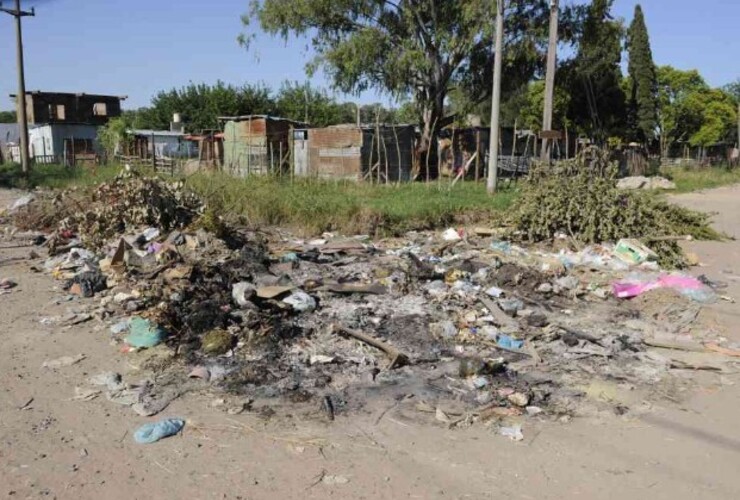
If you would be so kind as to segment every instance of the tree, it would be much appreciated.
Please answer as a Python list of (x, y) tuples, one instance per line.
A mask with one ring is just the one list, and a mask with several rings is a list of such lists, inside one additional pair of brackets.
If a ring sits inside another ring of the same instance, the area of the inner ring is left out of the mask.
[(723, 90), (734, 98), (737, 103), (740, 104), (740, 77), (737, 80), (724, 86)]
[[(544, 105), (545, 83), (542, 79), (529, 84), (526, 93), (523, 94), (522, 104), (520, 110), (520, 115), (521, 119), (519, 123), (519, 128), (527, 128), (539, 133), (542, 129), (542, 112)], [(553, 98), (553, 129), (560, 130), (570, 125), (566, 115), (570, 100), (569, 94), (561, 87), (556, 87)]]
[(623, 136), (626, 115), (625, 110), (625, 95), (621, 87), (622, 76), (620, 67), (621, 59), (621, 45), (623, 30), (622, 24), (611, 16), (612, 0), (593, 0), (587, 9), (581, 35), (578, 40), (578, 51), (576, 57), (563, 65), (560, 73), (571, 96), (568, 116), (580, 131), (604, 143), (609, 136)]
[(279, 116), (306, 122), (314, 126), (322, 127), (348, 121), (352, 124), (355, 120), (352, 115), (347, 116), (346, 109), (340, 105), (323, 90), (314, 88), (307, 82), (302, 84), (297, 82), (284, 82), (275, 98), (276, 112)]
[(648, 32), (641, 6), (637, 4), (635, 8), (634, 18), (629, 29), (627, 46), (629, 54), (628, 70), (630, 82), (630, 99), (629, 103), (630, 131), (635, 138), (643, 142), (650, 142), (655, 138), (657, 126), (658, 101), (657, 90), (657, 78), (655, 66), (653, 61)]
[[(491, 0), (252, 0), (249, 11), (242, 19), (245, 26), (256, 20), (265, 32), (283, 37), (308, 35), (317, 56), (306, 66), (310, 75), (322, 66), (331, 77), (336, 88), (354, 94), (372, 88), (399, 97), (412, 96), (416, 107), (416, 118), (422, 129), (420, 151), (427, 151), (437, 130), (450, 119), (445, 113), (445, 101), (451, 89), (462, 86), (473, 102), (480, 102), (490, 94), (492, 66), (493, 25), (491, 18), (495, 3)], [(507, 9), (506, 66), (505, 82), (513, 89), (528, 81), (542, 64), (545, 47), (549, 2), (545, 0), (523, 0), (511, 4)], [(254, 34), (241, 36), (241, 40), (247, 47)], [(566, 35), (569, 23), (564, 19), (563, 30)]]
[(15, 123), (17, 122), (16, 113), (15, 111), (0, 111), (0, 123)]
[(661, 148), (661, 156), (667, 157), (671, 147), (679, 140), (687, 140), (692, 133), (700, 127), (700, 119), (686, 107), (685, 102), (691, 94), (708, 91), (709, 87), (697, 70), (682, 71), (669, 66), (659, 66), (657, 70), (658, 94), (659, 99), (658, 114), (658, 126)]
[(716, 143), (727, 141), (734, 142), (737, 120), (737, 105), (732, 96), (720, 89), (703, 89), (689, 94), (681, 105), (679, 117), (684, 127), (690, 145), (706, 147)]
[(133, 126), (132, 120), (133, 114), (125, 114), (119, 117), (113, 118), (104, 126), (99, 128), (97, 136), (98, 141), (105, 151), (109, 159), (113, 158), (128, 141), (130, 141), (130, 136), (128, 132)]
[(246, 85), (238, 87), (218, 81), (215, 85), (199, 84), (191, 84), (182, 88), (159, 92), (152, 100), (151, 107), (141, 110), (138, 117), (139, 124), (155, 129), (168, 129), (174, 113), (179, 113), (183, 116), (186, 132), (198, 132), (205, 129), (214, 129), (219, 127), (218, 116), (233, 116), (251, 114), (275, 114), (276, 108), (269, 89), (261, 85)]

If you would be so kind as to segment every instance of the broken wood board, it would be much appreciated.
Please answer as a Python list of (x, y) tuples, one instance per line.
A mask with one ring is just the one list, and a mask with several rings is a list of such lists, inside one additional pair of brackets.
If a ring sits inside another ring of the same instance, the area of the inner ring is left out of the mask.
[(379, 295), (387, 293), (387, 289), (385, 286), (378, 283), (365, 284), (357, 283), (330, 283), (320, 288), (320, 290), (334, 292), (332, 293), (351, 294), (372, 294)]

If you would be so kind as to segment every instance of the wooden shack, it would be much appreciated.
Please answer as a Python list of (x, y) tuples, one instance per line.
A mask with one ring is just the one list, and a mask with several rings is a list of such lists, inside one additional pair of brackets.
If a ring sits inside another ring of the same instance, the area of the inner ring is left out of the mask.
[(412, 166), (415, 135), (414, 127), (409, 125), (395, 126), (371, 126), (339, 125), (330, 127), (295, 131), (293, 149), (295, 174), (325, 178), (360, 180), (383, 183), (409, 180)]
[(295, 128), (304, 128), (305, 124), (288, 119), (263, 115), (248, 115), (242, 116), (219, 118), (224, 123), (223, 142), (223, 166), (225, 171), (237, 176), (245, 176), (253, 174), (281, 174), (290, 172), (291, 144), (291, 131)]

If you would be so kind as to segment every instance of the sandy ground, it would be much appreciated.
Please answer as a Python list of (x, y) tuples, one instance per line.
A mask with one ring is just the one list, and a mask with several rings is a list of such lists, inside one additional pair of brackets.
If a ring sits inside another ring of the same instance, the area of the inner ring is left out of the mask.
[[(386, 408), (371, 408), (359, 415), (341, 416), (331, 425), (287, 415), (268, 423), (251, 414), (231, 415), (209, 405), (216, 396), (190, 394), (176, 401), (159, 416), (177, 416), (189, 420), (184, 434), (152, 445), (137, 445), (132, 438), (133, 430), (148, 420), (101, 397), (89, 402), (71, 400), (77, 386), (90, 376), (107, 369), (129, 374), (131, 358), (120, 354), (101, 325), (91, 322), (69, 328), (41, 325), (39, 318), (67, 313), (70, 304), (53, 304), (61, 295), (51, 277), (29, 271), (29, 260), (7, 261), (13, 257), (27, 257), (28, 249), (1, 249), (0, 276), (15, 279), (20, 284), (10, 295), (0, 295), (0, 495), (13, 498), (140, 499), (175, 498), (273, 499), (312, 498), (375, 499), (421, 498), (526, 499), (569, 498), (740, 499), (740, 427), (737, 422), (740, 399), (739, 375), (705, 375), (699, 388), (677, 403), (656, 407), (641, 417), (594, 416), (565, 423), (532, 424), (524, 428), (525, 441), (516, 443), (480, 427), (454, 431), (421, 422)], [(726, 294), (740, 298), (740, 241), (691, 243), (705, 265), (694, 270), (730, 284)], [(716, 227), (740, 236), (740, 186), (674, 197), (688, 206), (716, 212)], [(739, 340), (740, 305), (721, 302), (707, 311), (730, 339)], [(79, 364), (55, 370), (42, 368), (44, 360), (83, 353), (87, 357)], [(0, 205), (6, 205), (15, 193), (0, 191)]]

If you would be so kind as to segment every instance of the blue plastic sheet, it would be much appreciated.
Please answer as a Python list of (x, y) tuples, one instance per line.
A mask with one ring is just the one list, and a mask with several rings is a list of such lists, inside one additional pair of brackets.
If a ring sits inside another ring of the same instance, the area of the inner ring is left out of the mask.
[(511, 349), (522, 349), (524, 345), (524, 341), (515, 339), (508, 335), (503, 334), (499, 334), (497, 338), (497, 345), (504, 348)]
[(179, 433), (183, 428), (185, 424), (185, 421), (181, 419), (176, 419), (167, 419), (154, 423), (149, 423), (142, 426), (135, 432), (134, 437), (135, 441), (140, 444), (150, 444), (158, 441), (162, 439)]

